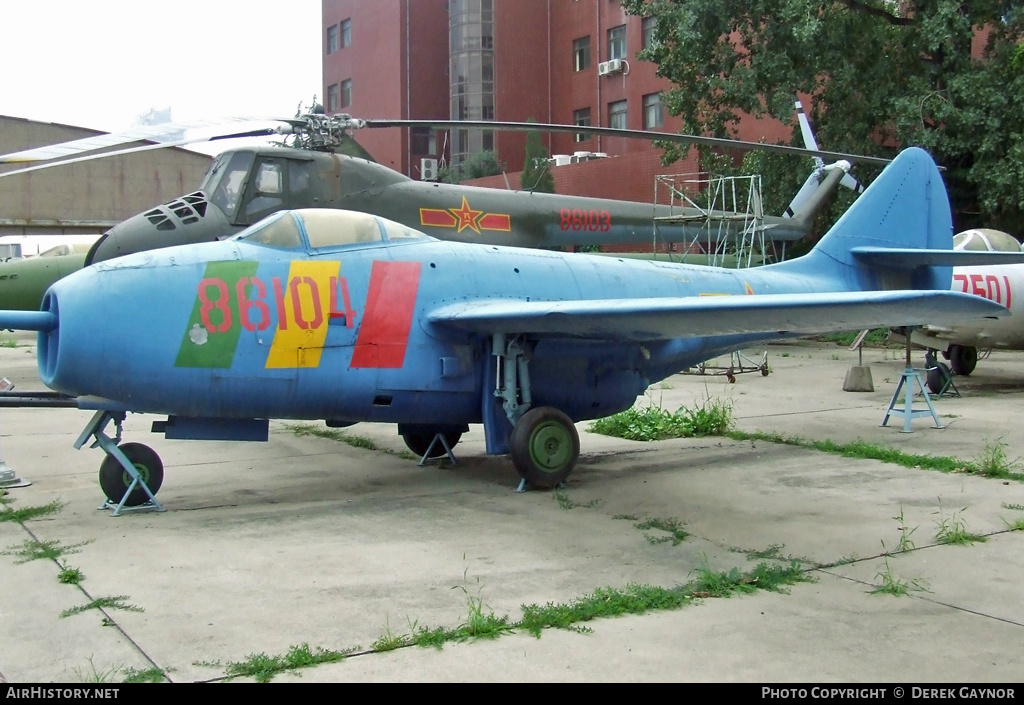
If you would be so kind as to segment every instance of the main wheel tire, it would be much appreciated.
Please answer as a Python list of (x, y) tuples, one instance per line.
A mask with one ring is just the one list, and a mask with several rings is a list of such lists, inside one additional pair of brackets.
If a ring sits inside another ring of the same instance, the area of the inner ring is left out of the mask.
[[(407, 448), (420, 459), (427, 453), (431, 443), (435, 437), (437, 433), (407, 433), (402, 436)], [(444, 437), (450, 448), (454, 448), (461, 439), (462, 433), (457, 431), (456, 433), (445, 433)], [(444, 445), (439, 442), (430, 451), (429, 459), (442, 457), (446, 455), (446, 451)]]
[(978, 359), (978, 352), (976, 347), (971, 346), (951, 345), (948, 351), (948, 355), (951, 367), (954, 373), (965, 376), (970, 375), (976, 367)]
[(937, 395), (942, 392), (946, 381), (950, 374), (950, 368), (944, 363), (938, 362), (935, 366), (929, 369), (927, 374), (926, 383), (928, 388), (931, 393)]
[(515, 467), (526, 482), (537, 488), (547, 489), (555, 487), (567, 479), (574, 467), (579, 455), (579, 436), (573, 422), (566, 414), (552, 407), (538, 407), (528, 411), (520, 418), (513, 431), (510, 441), (510, 451)]
[[(146, 483), (153, 495), (157, 493), (163, 482), (163, 466), (159, 455), (151, 448), (142, 443), (122, 443), (119, 448), (138, 472), (142, 481)], [(133, 479), (130, 475), (115, 457), (107, 455), (102, 462), (99, 473), (99, 481), (101, 488), (110, 502), (119, 505)], [(124, 506), (137, 506), (149, 501), (150, 497), (141, 486), (137, 485), (124, 502)]]

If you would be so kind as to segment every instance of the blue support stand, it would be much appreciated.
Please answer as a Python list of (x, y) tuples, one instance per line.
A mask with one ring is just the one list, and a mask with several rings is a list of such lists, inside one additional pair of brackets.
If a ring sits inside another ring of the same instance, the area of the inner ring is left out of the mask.
[(449, 460), (453, 466), (457, 465), (456, 459), (450, 446), (443, 433), (437, 433), (432, 440), (423, 456), (417, 466), (425, 466), (431, 458), (431, 453), (439, 442), (443, 447)]
[[(935, 428), (942, 429), (943, 427), (936, 412), (923, 379), (919, 371), (912, 367), (911, 360), (910, 329), (907, 333), (905, 368), (892, 398), (887, 412), (880, 425), (886, 426), (891, 416), (902, 417), (904, 421), (903, 433), (912, 433), (912, 419), (916, 417), (931, 416), (935, 424)], [(920, 389), (927, 408), (923, 409), (914, 409), (913, 404), (915, 393), (914, 386), (915, 382)], [(899, 405), (900, 393), (905, 387), (905, 396), (902, 409), (895, 408)]]

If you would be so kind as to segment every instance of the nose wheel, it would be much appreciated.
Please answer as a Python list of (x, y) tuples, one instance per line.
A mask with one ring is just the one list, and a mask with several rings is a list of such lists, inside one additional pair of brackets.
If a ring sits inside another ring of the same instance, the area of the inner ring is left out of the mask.
[(135, 471), (132, 475), (126, 469), (119, 458), (113, 455), (107, 455), (101, 464), (99, 474), (99, 483), (107, 498), (107, 503), (116, 506), (137, 507), (151, 500), (161, 487), (163, 478), (163, 465), (159, 455), (151, 448), (141, 443), (123, 443), (117, 447)]
[[(100, 485), (107, 499), (99, 509), (112, 509), (112, 516), (119, 516), (122, 512), (148, 509), (164, 511), (163, 506), (154, 498), (163, 481), (163, 465), (157, 453), (146, 445), (138, 443), (120, 443), (125, 414), (106, 411), (97, 411), (85, 428), (74, 445), (75, 449), (81, 449), (91, 438), (95, 439), (90, 447), (99, 447), (107, 454), (100, 466), (99, 477)], [(116, 433), (113, 439), (103, 431), (111, 421), (115, 423)]]

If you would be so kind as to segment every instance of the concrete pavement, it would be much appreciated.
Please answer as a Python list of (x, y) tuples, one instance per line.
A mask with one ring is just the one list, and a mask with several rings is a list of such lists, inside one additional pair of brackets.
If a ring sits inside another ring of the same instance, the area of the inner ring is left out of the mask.
[[(356, 425), (345, 433), (374, 441), (377, 451), (304, 434), (292, 424), (274, 422), (266, 444), (167, 441), (148, 431), (153, 417), (130, 416), (124, 439), (148, 443), (162, 456), (167, 473), (159, 498), (168, 511), (113, 517), (96, 509), (102, 498), (96, 479), (102, 451), (71, 447), (90, 415), (76, 410), (0, 409), (0, 457), (33, 485), (11, 491), (12, 510), (60, 501), (59, 512), (0, 525), (0, 672), (10, 683), (121, 680), (128, 672), (157, 668), (173, 682), (223, 679), (229, 663), (247, 661), (252, 654), (282, 655), (295, 645), (364, 651), (383, 636), (422, 627), (457, 627), (474, 610), (520, 619), (523, 604), (568, 603), (599, 588), (646, 584), (670, 588), (691, 581), (702, 564), (716, 571), (749, 570), (759, 561), (745, 552), (757, 550), (820, 564), (847, 561), (782, 594), (762, 591), (726, 599), (703, 599), (682, 609), (595, 620), (586, 634), (549, 629), (538, 639), (526, 634), (362, 655), (275, 677), (275, 681), (514, 681), (1013, 682), (1020, 679), (1019, 646), (1024, 635), (1024, 532), (1007, 529), (1024, 515), (1024, 483), (906, 468), (778, 444), (713, 438), (638, 443), (581, 432), (582, 457), (565, 491), (516, 493), (512, 461), (484, 455), (482, 430), (474, 428), (458, 446), (456, 468), (421, 468), (407, 458), (393, 426)], [(730, 402), (737, 427), (815, 440), (866, 441), (916, 453), (971, 459), (988, 448), (1002, 447), (1011, 461), (1024, 456), (1020, 426), (1024, 355), (996, 352), (969, 379), (957, 378), (962, 397), (936, 400), (944, 431), (921, 419), (904, 435), (899, 418), (879, 427), (903, 365), (901, 350), (865, 350), (876, 392), (843, 393), (843, 377), (857, 355), (835, 345), (802, 343), (769, 348), (770, 376), (740, 375), (734, 385), (719, 376), (678, 375), (653, 388), (644, 403), (693, 406), (708, 398)], [(0, 348), (0, 373), (26, 389), (39, 387), (31, 338), (20, 348)], [(22, 562), (24, 546), (39, 542), (72, 550), (58, 560), (85, 575), (79, 586), (58, 583), (59, 565), (50, 559)], [(937, 545), (938, 528), (956, 521), (988, 541), (964, 546)], [(676, 520), (691, 534), (677, 545), (635, 525), (644, 519)], [(61, 612), (102, 597), (137, 608)], [(905, 597), (871, 593), (887, 576), (912, 588)], [(899, 541), (903, 525), (917, 550), (885, 559)]]

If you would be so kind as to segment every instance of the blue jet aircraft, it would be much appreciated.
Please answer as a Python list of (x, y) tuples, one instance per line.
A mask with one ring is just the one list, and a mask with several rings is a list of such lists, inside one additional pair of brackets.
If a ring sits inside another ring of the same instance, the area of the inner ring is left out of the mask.
[[(807, 256), (759, 268), (734, 270), (661, 262), (439, 241), (403, 225), (364, 213), (318, 209), (279, 212), (226, 241), (143, 252), (92, 265), (52, 285), (39, 312), (2, 312), (0, 327), (39, 330), (38, 361), (42, 382), (96, 413), (77, 445), (94, 435), (108, 455), (101, 468), (101, 487), (117, 508), (153, 502), (164, 473), (157, 453), (139, 443), (116, 444), (127, 412), (167, 415), (153, 426), (169, 438), (267, 440), (269, 419), (325, 420), (331, 427), (366, 422), (395, 423), (411, 449), (423, 454), (435, 438), (453, 446), (470, 424), (483, 424), (488, 454), (509, 454), (522, 478), (533, 487), (551, 488), (566, 480), (580, 455), (576, 423), (629, 409), (651, 384), (709, 358), (755, 344), (823, 332), (995, 317), (1008, 312), (1002, 305), (950, 289), (952, 264), (997, 260), (1006, 254), (953, 251), (949, 201), (939, 172), (928, 153), (913, 147), (899, 155)], [(101, 432), (112, 419), (118, 427), (116, 442)]]

